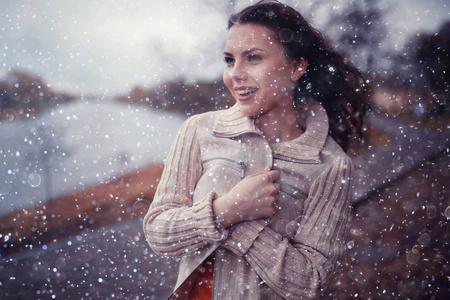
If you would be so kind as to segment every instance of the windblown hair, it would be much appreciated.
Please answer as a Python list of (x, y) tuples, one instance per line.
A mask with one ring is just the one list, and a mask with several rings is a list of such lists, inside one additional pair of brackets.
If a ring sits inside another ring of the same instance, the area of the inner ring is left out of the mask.
[(330, 135), (345, 151), (358, 149), (363, 142), (362, 126), (371, 93), (370, 88), (364, 75), (348, 61), (345, 57), (334, 50), (328, 40), (317, 30), (312, 27), (299, 12), (291, 7), (274, 0), (264, 0), (244, 9), (239, 13), (231, 15), (228, 22), (228, 30), (236, 24), (253, 23), (260, 24), (274, 31), (279, 41), (285, 45), (288, 57), (294, 58), (307, 58), (308, 66), (304, 75), (298, 81), (294, 100), (298, 103), (307, 97), (312, 97), (323, 105), (329, 117), (330, 129)]

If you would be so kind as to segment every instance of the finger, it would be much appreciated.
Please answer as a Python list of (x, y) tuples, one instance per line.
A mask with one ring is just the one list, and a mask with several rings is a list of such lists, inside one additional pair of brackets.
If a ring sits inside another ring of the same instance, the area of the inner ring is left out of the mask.
[(272, 205), (273, 209), (273, 213), (276, 213), (274, 212), (278, 211), (279, 208), (278, 203), (278, 199), (279, 198), (275, 197), (275, 200)]
[(268, 165), (264, 167), (265, 168), (261, 170), (258, 174), (266, 174), (272, 170), (271, 166)]
[(263, 176), (269, 172), (271, 171), (271, 167), (269, 166), (267, 166), (259, 172), (251, 175), (246, 176), (249, 177)]
[(263, 180), (271, 181), (272, 182), (278, 179), (280, 175), (280, 172), (276, 170), (264, 170), (260, 172), (255, 174), (255, 176), (261, 176)]
[(274, 192), (276, 195), (279, 191), (280, 193), (281, 187), (281, 185), (279, 183), (275, 183), (273, 184), (275, 189)]
[(268, 196), (274, 197), (280, 190), (280, 185), (276, 183), (272, 183), (274, 184), (270, 184), (266, 185), (266, 188), (265, 192), (266, 192)]
[(268, 179), (268, 180), (272, 182), (278, 180), (280, 176), (280, 172), (276, 170), (272, 170), (267, 173)]

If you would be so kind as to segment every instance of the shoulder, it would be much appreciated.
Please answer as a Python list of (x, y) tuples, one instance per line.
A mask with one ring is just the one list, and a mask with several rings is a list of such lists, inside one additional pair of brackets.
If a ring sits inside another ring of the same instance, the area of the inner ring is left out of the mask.
[(181, 129), (181, 131), (186, 130), (196, 130), (199, 126), (203, 126), (210, 122), (213, 122), (214, 119), (218, 112), (219, 111), (210, 111), (208, 112), (207, 112), (190, 116), (183, 122)]
[(195, 116), (198, 120), (199, 124), (206, 125), (214, 125), (216, 119), (227, 110), (217, 110), (215, 111), (210, 111), (199, 114)]
[(339, 165), (342, 167), (353, 169), (353, 164), (351, 159), (333, 139), (329, 136), (328, 136), (324, 145), (324, 147), (321, 153), (321, 159), (323, 163), (331, 165)]
[(225, 109), (227, 110), (222, 110), (210, 111), (199, 114), (194, 115), (189, 117), (189, 118), (184, 121), (182, 128), (188, 129), (192, 129), (202, 131), (207, 131), (205, 132), (211, 131), (212, 133), (212, 130), (216, 122), (220, 117), (221, 116), (229, 110), (230, 109)]
[(210, 123), (214, 124), (214, 122), (217, 118), (220, 115), (227, 110), (217, 110), (215, 111), (210, 111), (190, 116), (184, 123), (185, 124), (205, 124)]
[(199, 114), (194, 115), (187, 118), (183, 123), (181, 127), (178, 132), (178, 137), (184, 137), (184, 139), (187, 139), (199, 141), (210, 141), (213, 136), (213, 132), (216, 121), (225, 110), (220, 110), (216, 111), (211, 111)]

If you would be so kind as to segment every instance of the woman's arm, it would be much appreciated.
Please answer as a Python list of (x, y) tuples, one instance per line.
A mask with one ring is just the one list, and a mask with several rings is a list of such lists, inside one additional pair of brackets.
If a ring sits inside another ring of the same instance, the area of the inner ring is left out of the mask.
[(181, 256), (198, 249), (208, 244), (226, 239), (228, 233), (217, 225), (213, 214), (212, 201), (218, 196), (213, 192), (207, 194), (204, 199), (193, 203), (193, 195), (195, 187), (202, 173), (199, 142), (197, 135), (197, 117), (195, 116), (185, 122), (179, 132), (166, 160), (164, 170), (153, 201), (143, 221), (143, 228), (147, 241), (156, 254), (171, 256)]
[(287, 299), (312, 298), (318, 298), (328, 285), (334, 274), (338, 261), (344, 252), (347, 233), (347, 225), (350, 209), (350, 180), (352, 172), (352, 164), (349, 158), (338, 159), (315, 180), (311, 187), (309, 196), (305, 202), (305, 212), (296, 234), (293, 239), (284, 238), (270, 228), (261, 220), (239, 223), (222, 245), (240, 256), (244, 256), (261, 278), (274, 290), (283, 297)]

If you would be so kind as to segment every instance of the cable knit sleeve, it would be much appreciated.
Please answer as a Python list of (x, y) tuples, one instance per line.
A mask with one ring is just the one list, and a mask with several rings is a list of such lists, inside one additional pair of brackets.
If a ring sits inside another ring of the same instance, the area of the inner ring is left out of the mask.
[(298, 226), (298, 230), (292, 239), (285, 238), (271, 229), (261, 220), (246, 222), (238, 224), (222, 246), (240, 256), (244, 256), (261, 278), (274, 290), (285, 299), (314, 299), (319, 298), (333, 277), (337, 267), (337, 263), (341, 258), (345, 249), (345, 243), (347, 236), (347, 226), (351, 204), (350, 199), (350, 181), (352, 174), (352, 163), (348, 157), (342, 157), (337, 159), (319, 175), (312, 185), (304, 207), (304, 214)]
[(156, 254), (170, 256), (181, 256), (194, 251), (208, 244), (222, 240), (227, 237), (227, 231), (220, 228), (216, 225), (213, 214), (212, 202), (217, 196), (215, 192), (208, 193), (203, 199), (193, 202), (194, 189), (202, 173), (202, 168), (200, 158), (200, 150), (197, 132), (197, 116), (193, 116), (185, 122), (179, 132), (166, 160), (164, 170), (153, 201), (143, 221), (143, 230), (150, 246)]

